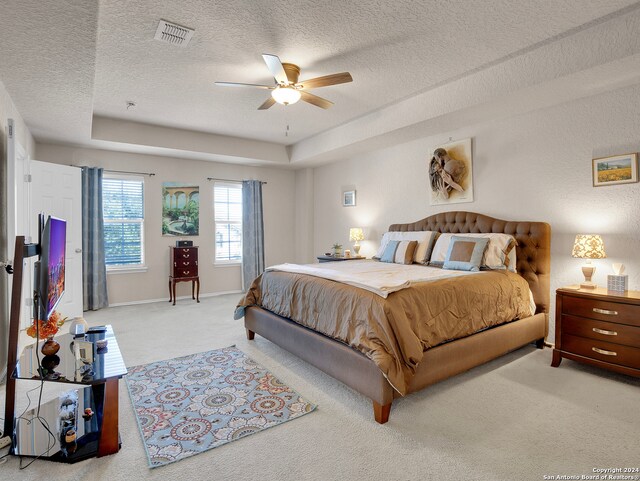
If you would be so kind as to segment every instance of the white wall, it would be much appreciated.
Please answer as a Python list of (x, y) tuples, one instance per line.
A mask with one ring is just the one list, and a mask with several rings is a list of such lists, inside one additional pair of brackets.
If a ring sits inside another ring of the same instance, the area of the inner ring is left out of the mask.
[[(0, 260), (7, 260), (7, 242), (14, 243), (15, 239), (7, 239), (7, 200), (6, 196), (7, 188), (7, 133), (8, 119), (14, 119), (16, 130), (16, 138), (28, 155), (32, 156), (35, 150), (35, 142), (30, 132), (13, 102), (3, 83), (0, 80), (0, 206)], [(9, 317), (9, 284), (10, 277), (0, 271), (0, 379), (2, 379), (6, 366)]]
[[(623, 262), (627, 267), (631, 289), (640, 290), (640, 183), (603, 187), (592, 187), (591, 159), (596, 157), (640, 151), (640, 86), (637, 85), (507, 119), (462, 127), (438, 137), (428, 137), (314, 169), (314, 249), (316, 254), (327, 251), (336, 240), (348, 245), (349, 226), (364, 226), (367, 240), (362, 243), (362, 253), (370, 257), (374, 253), (381, 235), (391, 223), (412, 222), (441, 211), (464, 210), (481, 213), (502, 219), (544, 221), (550, 223), (552, 230), (552, 258), (551, 293), (553, 303), (555, 288), (581, 281), (580, 260), (570, 256), (574, 236), (579, 233), (597, 233), (603, 235), (608, 259), (594, 261), (597, 268), (594, 281), (604, 286), (612, 262)], [(455, 140), (469, 137), (473, 139), (474, 202), (433, 207), (429, 205), (427, 163), (435, 146), (448, 141), (449, 136)], [(347, 187), (356, 187), (357, 207), (341, 207), (341, 191)], [(549, 337), (554, 339), (553, 304)]]
[[(156, 173), (155, 177), (145, 177), (145, 254), (148, 271), (144, 273), (108, 274), (109, 304), (115, 304), (145, 300), (168, 298), (169, 246), (174, 245), (177, 237), (163, 237), (161, 230), (162, 196), (162, 183), (169, 181), (196, 183), (200, 186), (200, 236), (184, 237), (199, 246), (199, 271), (202, 294), (241, 290), (241, 271), (239, 265), (222, 267), (213, 265), (213, 242), (214, 234), (212, 200), (213, 183), (205, 179), (212, 177), (235, 180), (256, 179), (268, 182), (263, 188), (265, 239), (265, 256), (267, 265), (295, 261), (294, 237), (295, 175), (294, 171), (271, 168), (242, 166), (201, 161), (70, 147), (38, 143), (36, 153), (37, 160), (66, 164), (104, 167), (105, 169)], [(178, 283), (177, 297), (190, 295), (190, 283)]]

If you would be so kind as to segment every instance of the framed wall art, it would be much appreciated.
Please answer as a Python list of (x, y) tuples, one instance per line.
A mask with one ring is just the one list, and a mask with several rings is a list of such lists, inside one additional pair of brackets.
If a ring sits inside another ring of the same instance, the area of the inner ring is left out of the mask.
[(637, 153), (631, 153), (622, 155), (592, 159), (593, 187), (600, 186), (621, 184), (638, 182), (638, 168)]
[(195, 236), (199, 235), (199, 185), (176, 182), (164, 182), (162, 186), (162, 236)]
[(430, 190), (430, 205), (452, 204), (457, 203), (473, 202), (473, 183), (471, 137), (463, 140), (443, 144), (434, 148), (428, 160), (428, 169)]
[(343, 206), (347, 207), (348, 206), (356, 206), (356, 191), (354, 190), (350, 190), (348, 191), (344, 191), (343, 194)]

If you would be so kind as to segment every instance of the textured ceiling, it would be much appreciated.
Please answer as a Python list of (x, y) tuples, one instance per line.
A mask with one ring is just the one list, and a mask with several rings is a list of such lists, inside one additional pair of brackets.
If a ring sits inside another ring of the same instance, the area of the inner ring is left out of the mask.
[[(418, 1), (412, 0), (324, 1), (284, 1), (277, 0), (214, 2), (209, 0), (169, 1), (147, 0), (107, 0), (100, 3), (94, 107), (96, 114), (164, 125), (290, 144), (398, 100), (567, 31), (633, 3), (626, 0), (555, 0), (550, 1), (510, 0)], [(313, 92), (335, 102), (335, 106), (326, 111), (301, 102), (287, 108), (277, 105), (266, 111), (255, 110), (269, 94), (265, 91), (216, 87), (211, 84), (215, 80), (254, 83), (272, 83), (271, 79), (260, 53), (273, 53), (302, 67), (301, 79), (350, 70), (354, 83), (319, 89)], [(181, 48), (154, 41), (153, 36), (160, 17), (196, 29), (189, 47)], [(126, 112), (125, 101), (132, 99), (139, 104), (134, 112)], [(289, 136), (285, 138), (286, 124), (290, 125)]]
[[(91, 115), (279, 143), (288, 145), (376, 111), (381, 108), (459, 78), (579, 30), (589, 23), (636, 5), (635, 0), (450, 0), (371, 0), (351, 1), (263, 0), (215, 2), (208, 0), (100, 0), (1, 0), (0, 5), (0, 77), (37, 140), (91, 144)], [(355, 82), (313, 91), (336, 104), (326, 111), (301, 102), (287, 108), (277, 105), (266, 111), (255, 110), (268, 95), (267, 91), (214, 87), (214, 80), (269, 84), (272, 80), (260, 56), (270, 52), (302, 67), (301, 79), (345, 71), (351, 72)], [(195, 28), (195, 36), (185, 49), (152, 40), (160, 18)], [(136, 101), (137, 109), (127, 111), (125, 101)]]

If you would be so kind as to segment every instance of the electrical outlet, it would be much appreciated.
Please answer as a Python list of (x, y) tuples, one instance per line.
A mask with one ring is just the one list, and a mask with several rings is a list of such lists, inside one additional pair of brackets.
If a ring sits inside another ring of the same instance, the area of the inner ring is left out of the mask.
[(10, 445), (11, 445), (11, 439), (9, 436), (5, 436), (5, 437), (0, 438), (0, 449), (4, 448)]

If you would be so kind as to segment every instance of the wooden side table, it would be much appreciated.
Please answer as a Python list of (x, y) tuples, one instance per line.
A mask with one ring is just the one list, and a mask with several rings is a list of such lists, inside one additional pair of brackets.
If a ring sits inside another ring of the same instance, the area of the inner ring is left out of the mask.
[(170, 297), (169, 301), (175, 305), (176, 299), (176, 284), (180, 282), (192, 282), (192, 298), (199, 303), (199, 298), (200, 284), (198, 272), (198, 246), (190, 247), (170, 247), (170, 264), (169, 291)]
[(319, 263), (329, 262), (340, 261), (344, 261), (355, 260), (366, 259), (366, 257), (362, 256), (354, 256), (350, 257), (334, 256), (321, 255), (316, 257)]
[(558, 367), (563, 357), (629, 375), (640, 377), (640, 291), (613, 292), (603, 288), (581, 289), (566, 287), (556, 290), (556, 335), (552, 366)]

